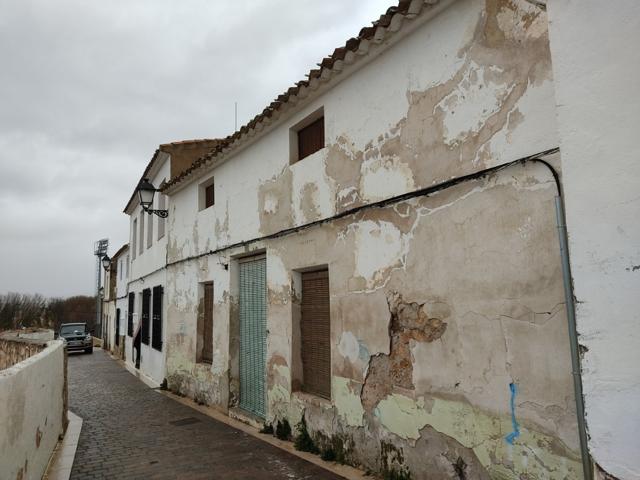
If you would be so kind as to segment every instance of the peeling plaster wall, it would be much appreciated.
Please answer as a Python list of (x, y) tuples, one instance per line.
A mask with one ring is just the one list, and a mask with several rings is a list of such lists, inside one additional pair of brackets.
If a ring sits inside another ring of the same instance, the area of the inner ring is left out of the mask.
[(609, 474), (622, 479), (640, 479), (640, 351), (637, 345), (640, 338), (640, 311), (637, 305), (640, 280), (640, 147), (637, 139), (640, 105), (637, 87), (640, 76), (640, 52), (636, 47), (640, 42), (640, 4), (632, 0), (621, 0), (612, 4), (588, 0), (583, 2), (549, 2), (550, 27), (561, 149), (570, 255), (575, 294), (577, 326), (583, 348), (582, 370), (589, 448), (596, 463)]
[[(198, 212), (198, 193), (195, 183), (171, 196), (169, 262), (304, 223), (377, 200), (441, 182), (558, 146), (555, 119), (553, 86), (544, 12), (526, 1), (488, 0), (459, 0), (396, 45), (304, 107), (273, 130), (197, 181), (201, 185), (214, 175), (216, 187), (216, 206)], [(289, 128), (319, 108), (324, 107), (326, 148), (290, 167), (289, 163)]]
[[(341, 442), (348, 462), (380, 472), (409, 470), (414, 478), (580, 478), (581, 472), (561, 272), (553, 202), (556, 191), (552, 175), (541, 163), (512, 166), (491, 176), (381, 208), (365, 210), (294, 234), (205, 255), (213, 250), (335, 215), (348, 209), (459, 177), (556, 147), (554, 97), (544, 11), (524, 0), (457, 1), (422, 27), (227, 161), (171, 197), (168, 284), (167, 377), (170, 389), (225, 411), (237, 404), (237, 256), (266, 250), (268, 293), (267, 386), (267, 421), (286, 418), (294, 425), (303, 417), (317, 442)], [(318, 265), (329, 265), (331, 310), (332, 398), (331, 402), (295, 391), (300, 359), (293, 346), (298, 295), (294, 270)], [(326, 148), (289, 166), (289, 128), (322, 106), (325, 112)], [(202, 282), (214, 281), (214, 357), (212, 365), (196, 363), (197, 320), (202, 313)], [(198, 188), (215, 177), (216, 206), (198, 212)]]
[[(270, 302), (269, 315), (269, 354), (269, 418), (286, 417), (296, 424), (305, 409), (308, 428), (330, 436), (341, 435), (353, 442), (353, 462), (381, 471), (382, 442), (400, 450), (415, 479), (437, 472), (445, 478), (454, 477), (454, 465), (461, 457), (469, 469), (467, 478), (522, 478), (581, 478), (567, 331), (553, 205), (555, 186), (545, 166), (513, 167), (492, 178), (454, 187), (438, 194), (340, 220), (331, 225), (266, 244), (268, 257), (285, 272), (324, 263), (329, 265), (331, 295), (333, 386), (332, 403), (317, 406), (304, 395), (291, 391), (291, 302)], [(377, 262), (365, 275), (358, 269), (358, 257), (385, 258), (385, 248), (400, 249), (400, 258)], [(277, 282), (268, 270), (270, 298), (284, 298), (292, 283), (287, 277)], [(373, 235), (395, 230), (399, 235), (384, 235), (380, 244), (362, 243), (358, 232), (363, 226)], [(515, 411), (518, 432), (511, 446), (505, 438), (513, 431), (510, 384), (516, 384)], [(424, 467), (424, 456), (443, 462)]]

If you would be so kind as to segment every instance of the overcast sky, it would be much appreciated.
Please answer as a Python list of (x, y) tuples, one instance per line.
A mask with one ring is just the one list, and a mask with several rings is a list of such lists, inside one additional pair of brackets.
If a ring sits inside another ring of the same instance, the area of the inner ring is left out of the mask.
[(239, 125), (245, 123), (335, 48), (383, 13), (393, 0), (172, 0), (0, 0), (0, 243), (0, 294), (10, 291), (59, 296), (94, 293), (95, 284), (94, 240), (109, 237), (111, 255), (128, 239), (128, 221), (122, 211), (148, 161), (159, 144), (183, 139), (223, 137), (234, 131), (234, 101), (238, 102)]

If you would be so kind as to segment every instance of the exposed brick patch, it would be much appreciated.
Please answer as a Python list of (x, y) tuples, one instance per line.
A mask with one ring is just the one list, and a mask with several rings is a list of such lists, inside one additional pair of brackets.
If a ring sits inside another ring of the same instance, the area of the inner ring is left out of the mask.
[(363, 407), (369, 412), (396, 387), (408, 390), (413, 390), (413, 364), (411, 354), (411, 341), (420, 342), (432, 342), (440, 338), (446, 330), (447, 324), (441, 319), (429, 316), (424, 304), (404, 301), (401, 294), (394, 292), (389, 294), (387, 299), (390, 315), (389, 331), (390, 341), (390, 353), (375, 355), (371, 357), (361, 396)]

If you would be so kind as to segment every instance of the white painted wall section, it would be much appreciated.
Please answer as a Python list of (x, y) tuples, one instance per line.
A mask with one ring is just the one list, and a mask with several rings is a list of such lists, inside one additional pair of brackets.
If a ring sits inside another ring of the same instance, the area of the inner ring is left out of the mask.
[(7, 369), (0, 371), (0, 479), (40, 479), (44, 473), (51, 454), (58, 441), (58, 437), (63, 433), (64, 393), (64, 352), (62, 340), (51, 340), (43, 351)]
[(577, 306), (577, 324), (581, 343), (586, 349), (582, 362), (586, 415), (591, 455), (602, 469), (618, 478), (640, 480), (640, 370), (640, 311), (638, 303), (640, 283), (640, 145), (638, 138), (640, 119), (640, 48), (640, 3), (635, 0), (607, 2), (593, 0), (549, 2), (551, 52), (555, 79), (564, 187), (571, 262)]

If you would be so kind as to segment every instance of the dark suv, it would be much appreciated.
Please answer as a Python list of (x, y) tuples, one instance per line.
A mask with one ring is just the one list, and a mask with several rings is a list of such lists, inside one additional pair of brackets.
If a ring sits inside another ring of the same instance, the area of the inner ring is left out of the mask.
[(93, 339), (91, 334), (87, 329), (86, 323), (69, 323), (67, 324), (61, 324), (59, 332), (59, 338), (64, 340), (67, 351), (77, 351), (82, 350), (86, 353), (93, 353)]

